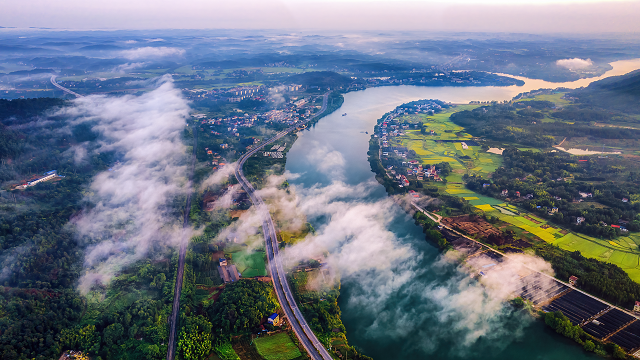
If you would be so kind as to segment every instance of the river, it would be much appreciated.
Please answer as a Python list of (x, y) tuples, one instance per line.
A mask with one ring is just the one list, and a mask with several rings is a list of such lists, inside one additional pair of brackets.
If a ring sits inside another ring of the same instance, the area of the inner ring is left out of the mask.
[[(495, 87), (427, 87), (405, 86), (372, 88), (346, 94), (343, 107), (322, 119), (312, 128), (302, 133), (287, 155), (286, 171), (293, 174), (289, 181), (302, 196), (324, 196), (322, 206), (330, 210), (309, 209), (309, 220), (320, 233), (315, 244), (326, 247), (336, 259), (331, 265), (338, 268), (342, 274), (342, 287), (339, 301), (349, 342), (377, 360), (406, 359), (595, 359), (600, 357), (585, 352), (575, 343), (553, 332), (543, 324), (496, 301), (458, 269), (456, 262), (445, 260), (437, 248), (426, 242), (421, 230), (400, 208), (390, 202), (383, 187), (376, 182), (367, 160), (368, 142), (377, 119), (400, 104), (420, 99), (437, 99), (454, 103), (474, 101), (508, 100), (519, 93), (537, 89), (559, 87), (576, 88), (601, 78), (564, 83), (553, 83), (523, 78), (525, 86)], [(640, 67), (640, 59), (612, 63), (613, 69), (604, 76), (623, 74)], [(340, 187), (344, 192), (330, 200), (325, 199)]]

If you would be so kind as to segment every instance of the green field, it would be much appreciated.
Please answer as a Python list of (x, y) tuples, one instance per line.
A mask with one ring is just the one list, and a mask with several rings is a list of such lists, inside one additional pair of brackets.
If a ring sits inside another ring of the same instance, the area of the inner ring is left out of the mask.
[(518, 100), (519, 101), (529, 101), (533, 100), (548, 101), (555, 103), (557, 105), (566, 105), (571, 104), (571, 102), (562, 98), (564, 95), (564, 93), (558, 92), (557, 93), (551, 94), (547, 94), (537, 95), (533, 98), (529, 98)]
[(241, 250), (230, 253), (232, 256), (232, 261), (234, 265), (236, 265), (238, 271), (242, 276), (244, 278), (259, 276), (266, 276), (267, 274), (265, 262), (266, 256), (264, 252), (249, 252), (245, 250)]
[[(470, 135), (464, 132), (465, 129), (449, 121), (451, 113), (476, 107), (470, 104), (469, 106), (457, 106), (441, 113), (430, 116), (424, 115), (408, 115), (404, 118), (412, 123), (422, 122), (428, 130), (434, 130), (438, 135), (423, 134), (418, 130), (405, 130), (405, 135), (389, 139), (390, 146), (404, 146), (416, 152), (417, 157), (423, 166), (446, 162), (451, 165), (453, 173), (446, 177), (447, 183), (443, 185), (445, 193), (463, 198), (480, 210), (487, 212), (512, 226), (519, 232), (532, 234), (567, 251), (580, 251), (583, 256), (597, 259), (615, 264), (625, 270), (634, 281), (640, 282), (640, 235), (635, 234), (610, 241), (568, 232), (512, 205), (504, 204), (504, 200), (484, 196), (467, 189), (462, 178), (464, 174), (487, 176), (502, 164), (501, 155), (483, 152), (480, 147), (470, 146), (466, 149), (462, 148), (461, 142), (472, 139)], [(560, 98), (565, 94), (558, 94), (536, 96), (534, 100), (547, 100), (563, 106), (567, 101)], [(524, 218), (525, 215), (538, 220), (539, 224)], [(533, 148), (520, 148), (524, 150), (541, 151)], [(442, 140), (457, 140), (454, 142), (442, 142)]]
[[(567, 251), (579, 251), (583, 256), (618, 265), (636, 282), (640, 282), (640, 234), (632, 234), (626, 237), (622, 237), (612, 240), (600, 239), (581, 234), (569, 232), (536, 216), (527, 213), (521, 209), (517, 209), (511, 205), (501, 207), (513, 212), (518, 211), (520, 215), (513, 216), (502, 213), (497, 209), (486, 206), (476, 206), (481, 210), (488, 212), (505, 222), (534, 235)], [(541, 222), (538, 224), (523, 217), (527, 216)], [(544, 230), (543, 225), (550, 226)]]
[(273, 335), (268, 335), (258, 338), (254, 342), (259, 354), (267, 360), (291, 360), (302, 356), (302, 354), (287, 333), (280, 333)]

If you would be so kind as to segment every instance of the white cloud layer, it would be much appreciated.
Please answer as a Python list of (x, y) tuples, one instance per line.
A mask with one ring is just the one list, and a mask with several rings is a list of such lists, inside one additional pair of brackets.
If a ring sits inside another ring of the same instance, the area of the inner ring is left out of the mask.
[(191, 230), (184, 233), (180, 221), (168, 213), (168, 202), (177, 196), (184, 195), (191, 189), (187, 179), (186, 148), (180, 137), (191, 109), (179, 90), (175, 88), (170, 77), (163, 77), (158, 81), (156, 89), (141, 96), (113, 97), (94, 95), (76, 99), (72, 107), (64, 109), (61, 114), (70, 117), (74, 123), (87, 122), (100, 137), (97, 152), (115, 151), (120, 163), (112, 167), (112, 171), (103, 171), (95, 176), (87, 192), (85, 199), (94, 205), (73, 221), (79, 239), (88, 243), (85, 258), (85, 272), (79, 280), (79, 289), (86, 294), (94, 284), (106, 284), (126, 266), (148, 255), (151, 249), (177, 246)]
[(183, 49), (172, 47), (141, 47), (136, 49), (125, 50), (118, 52), (119, 56), (123, 57), (129, 60), (152, 60), (160, 58), (169, 57), (177, 57), (185, 55), (185, 50)]
[(572, 70), (588, 68), (592, 66), (593, 66), (593, 62), (589, 59), (571, 58), (573, 59), (564, 59), (558, 60), (556, 61), (556, 65)]

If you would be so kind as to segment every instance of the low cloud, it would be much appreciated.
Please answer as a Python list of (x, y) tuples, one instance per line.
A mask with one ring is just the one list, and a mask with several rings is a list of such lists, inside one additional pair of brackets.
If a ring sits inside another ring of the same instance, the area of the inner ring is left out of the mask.
[(132, 70), (133, 70), (144, 67), (147, 64), (144, 62), (134, 62), (132, 63), (128, 63), (120, 65), (115, 68), (114, 68), (113, 72), (122, 73), (126, 73)]
[[(495, 261), (480, 257), (462, 266), (454, 252), (438, 255), (432, 260), (426, 260), (414, 241), (425, 241), (410, 235), (401, 235), (389, 229), (399, 222), (412, 222), (411, 218), (396, 204), (399, 199), (385, 198), (372, 202), (362, 200), (379, 186), (376, 182), (367, 182), (353, 186), (337, 180), (326, 186), (317, 185), (307, 188), (291, 186), (287, 191), (279, 186), (288, 175), (270, 177), (266, 186), (258, 192), (264, 199), (278, 223), (290, 227), (282, 230), (300, 229), (307, 220), (319, 225), (314, 234), (309, 234), (301, 241), (280, 251), (286, 266), (296, 266), (300, 261), (323, 258), (331, 273), (338, 275), (343, 283), (350, 283), (350, 298), (342, 311), (361, 312), (374, 321), (364, 329), (365, 336), (382, 341), (407, 341), (406, 350), (430, 353), (441, 351), (452, 338), (459, 339), (461, 345), (450, 351), (457, 356), (470, 356), (481, 339), (490, 340), (492, 349), (502, 349), (522, 335), (531, 320), (528, 314), (515, 311), (506, 301), (514, 297), (520, 278), (534, 269), (553, 275), (550, 265), (541, 259), (525, 255), (513, 255), (478, 281), (470, 276), (476, 273), (469, 269), (481, 267), (484, 261)], [(259, 234), (262, 221), (260, 216), (251, 209), (242, 215), (238, 222), (223, 231), (219, 240), (232, 238), (240, 242), (249, 241), (252, 248), (264, 241)], [(420, 337), (418, 342), (405, 340)]]
[(202, 182), (200, 187), (200, 191), (203, 191), (209, 188), (213, 187), (218, 186), (226, 182), (229, 176), (233, 175), (237, 164), (236, 162), (230, 164), (226, 164), (219, 169), (213, 173), (206, 179)]
[(558, 60), (556, 61), (556, 65), (572, 70), (588, 68), (592, 66), (593, 66), (593, 62), (589, 59), (571, 58), (573, 59), (564, 59)]
[(269, 100), (273, 102), (276, 108), (285, 103), (285, 99), (283, 95), (284, 90), (285, 91), (286, 87), (281, 85), (276, 87), (269, 88), (269, 92), (268, 96)]
[(92, 205), (71, 222), (79, 240), (86, 244), (85, 271), (79, 281), (79, 289), (86, 294), (95, 284), (106, 284), (123, 269), (154, 251), (176, 246), (182, 241), (190, 237), (193, 230), (183, 230), (180, 219), (170, 213), (169, 201), (179, 196), (185, 196), (190, 189), (187, 177), (186, 147), (180, 138), (190, 111), (188, 103), (174, 86), (170, 77), (164, 77), (159, 80), (155, 89), (143, 95), (115, 97), (93, 95), (74, 100), (72, 106), (63, 109), (59, 114), (70, 118), (71, 124), (88, 123), (99, 136), (96, 152), (114, 152), (119, 162), (110, 169), (97, 174), (90, 184), (85, 200)]
[(134, 49), (119, 51), (119, 56), (123, 57), (129, 60), (133, 60), (154, 59), (166, 57), (179, 57), (185, 55), (185, 50), (183, 49), (172, 47), (142, 47)]
[(335, 180), (343, 180), (344, 176), (345, 159), (339, 151), (333, 150), (326, 146), (321, 145), (319, 142), (315, 142), (313, 146), (313, 150), (308, 153), (308, 157), (309, 161), (314, 162), (318, 170)]

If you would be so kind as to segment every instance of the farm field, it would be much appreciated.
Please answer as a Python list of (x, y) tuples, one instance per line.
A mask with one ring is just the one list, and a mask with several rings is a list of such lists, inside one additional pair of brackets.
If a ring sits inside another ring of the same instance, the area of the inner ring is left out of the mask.
[(293, 342), (287, 333), (280, 333), (273, 335), (268, 335), (258, 338), (254, 341), (259, 354), (267, 360), (292, 360), (302, 356), (302, 354), (298, 348)]
[(266, 261), (266, 257), (265, 253), (260, 251), (250, 252), (244, 249), (232, 252), (230, 252), (233, 264), (236, 265), (238, 271), (244, 279), (245, 278), (260, 276), (266, 276), (267, 274), (265, 262)]
[(422, 122), (428, 131), (434, 130), (437, 135), (423, 134), (418, 130), (406, 130), (405, 135), (392, 138), (389, 143), (393, 146), (402, 146), (415, 152), (420, 162), (424, 166), (447, 162), (452, 166), (452, 174), (446, 177), (445, 193), (462, 197), (475, 206), (494, 205), (502, 203), (502, 201), (481, 195), (465, 188), (462, 179), (463, 174), (487, 176), (502, 164), (501, 156), (483, 151), (480, 146), (468, 146), (464, 149), (461, 142), (472, 141), (472, 136), (464, 132), (464, 128), (457, 125), (450, 121), (450, 115), (454, 112), (473, 109), (478, 105), (459, 105), (441, 113), (430, 115), (408, 115), (409, 121), (413, 123), (417, 121)]
[[(629, 274), (630, 278), (635, 281), (640, 282), (640, 234), (632, 234), (626, 237), (622, 237), (612, 240), (600, 239), (581, 234), (572, 233), (562, 229), (538, 217), (518, 209), (520, 215), (511, 216), (503, 213), (494, 207), (486, 206), (475, 206), (486, 212), (491, 212), (491, 216), (496, 216), (501, 220), (538, 237), (567, 251), (580, 251), (583, 256), (596, 259), (617, 265)], [(499, 206), (513, 212), (514, 206)]]
[(555, 92), (557, 93), (549, 94), (543, 94), (537, 95), (533, 98), (529, 98), (518, 100), (519, 101), (527, 101), (536, 100), (545, 101), (549, 101), (561, 106), (571, 104), (571, 102), (562, 98), (565, 94), (561, 92)]
[[(423, 166), (446, 162), (451, 165), (452, 173), (446, 177), (447, 184), (439, 184), (447, 194), (461, 197), (480, 210), (487, 212), (512, 226), (520, 233), (528, 233), (568, 251), (580, 251), (583, 256), (619, 265), (635, 281), (640, 282), (640, 235), (636, 234), (612, 240), (598, 239), (584, 235), (572, 233), (524, 211), (499, 199), (484, 196), (466, 188), (463, 179), (464, 174), (476, 174), (486, 177), (502, 164), (501, 155), (493, 154), (482, 151), (480, 146), (469, 146), (464, 150), (461, 141), (473, 141), (471, 135), (464, 132), (464, 128), (452, 123), (449, 119), (451, 113), (467, 109), (473, 109), (473, 105), (462, 105), (432, 116), (422, 115), (407, 115), (408, 120), (412, 123), (420, 120), (428, 130), (434, 130), (437, 135), (423, 134), (418, 130), (405, 130), (405, 135), (389, 139), (390, 146), (403, 146), (416, 152), (417, 158)], [(560, 106), (567, 104), (566, 100), (561, 99), (563, 92), (549, 95), (543, 95), (521, 101), (536, 100), (549, 100)], [(533, 148), (520, 148), (524, 150), (541, 151)]]

